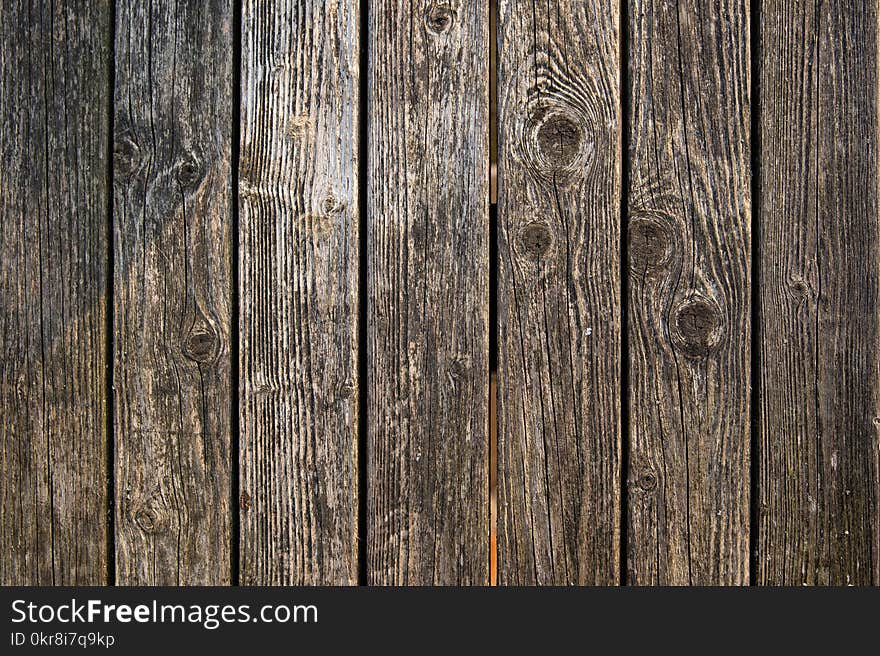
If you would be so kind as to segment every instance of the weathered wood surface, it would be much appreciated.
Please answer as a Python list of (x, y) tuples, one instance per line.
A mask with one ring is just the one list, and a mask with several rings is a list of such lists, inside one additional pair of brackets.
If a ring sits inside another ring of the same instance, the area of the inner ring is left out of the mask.
[[(39, 0), (7, 6), (0, 41), (0, 584), (229, 584), (487, 584), (538, 584), (880, 584), (880, 260), (877, 0), (820, 3), (640, 0), (619, 4), (565, 0), (553, 6), (504, 0), (497, 5), (497, 107), (489, 103), (490, 7), (484, 0), (315, 0), (182, 2), (129, 0), (66, 3)], [(498, 114), (497, 226), (490, 244), (490, 114)]]
[(454, 5), (423, 1), (379, 0), (370, 3), (368, 54), (370, 58), (367, 111), (369, 122), (368, 180), (368, 330), (367, 575), (372, 584), (485, 584), (489, 580), (488, 401), (488, 280), (488, 4), (481, 0), (464, 0)]
[(878, 313), (878, 270), (880, 266), (880, 233), (878, 225), (877, 55), (877, 2), (856, 0), (829, 5), (765, 0), (762, 4), (760, 66), (760, 137), (763, 155), (760, 170), (760, 350), (761, 374), (758, 500), (757, 582), (763, 584), (880, 584), (880, 442), (877, 437), (880, 424), (880, 317)]
[(358, 576), (358, 367), (358, 92), (359, 66), (358, 3), (353, 0), (309, 2), (290, 1), (277, 3), (245, 1), (242, 12), (242, 84), (240, 181), (241, 415), (241, 571), (244, 584), (354, 584)]
[(4, 584), (103, 584), (107, 576), (106, 419), (105, 391), (107, 287), (107, 173), (111, 47), (110, 4), (101, 0), (76, 9), (61, 3), (9, 3), (5, 8), (0, 34), (0, 277), (0, 464), (3, 478), (0, 497), (0, 581)]
[(218, 0), (203, 4), (122, 0), (116, 5), (114, 177), (114, 317), (113, 332), (116, 477), (116, 571), (119, 584), (223, 584), (231, 582), (230, 427), (232, 416), (231, 346), (232, 224), (231, 187), (232, 81), (232, 6), (230, 0)]
[(501, 584), (614, 584), (619, 581), (620, 521), (620, 161), (619, 30), (617, 5), (566, 1), (552, 7), (517, 1), (500, 3), (499, 28), (498, 310), (499, 580)]
[(749, 582), (750, 350), (750, 204), (749, 7), (743, 0), (662, 2), (640, 0), (630, 4), (628, 42), (631, 83), (628, 211), (630, 386), (630, 455), (627, 469), (628, 517), (627, 581), (636, 584), (741, 584)]

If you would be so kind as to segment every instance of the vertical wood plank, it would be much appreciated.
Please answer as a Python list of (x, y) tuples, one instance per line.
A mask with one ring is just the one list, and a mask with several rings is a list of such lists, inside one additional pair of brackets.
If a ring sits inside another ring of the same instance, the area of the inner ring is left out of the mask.
[(358, 145), (359, 14), (356, 0), (304, 2), (292, 0), (276, 3), (245, 1), (242, 13), (242, 122), (240, 171), (241, 373), (241, 579), (248, 584), (355, 584), (358, 576), (358, 469), (357, 458), (358, 398)]
[(878, 224), (877, 57), (877, 2), (798, 3), (764, 0), (761, 13), (760, 137), (762, 146), (760, 224), (760, 357), (762, 362), (759, 457), (759, 523), (757, 557), (757, 582), (771, 585), (830, 584), (880, 584), (880, 544), (878, 427), (880, 423), (880, 323), (878, 315), (878, 279), (880, 256)]
[(164, 1), (122, 0), (117, 3), (115, 92), (114, 213), (114, 383), (116, 446), (116, 543), (117, 581), (122, 584), (224, 584), (230, 582), (230, 423), (232, 414), (230, 370), (231, 242), (232, 12), (230, 0), (196, 4)]
[(630, 176), (628, 212), (630, 381), (631, 440), (628, 467), (628, 582), (636, 584), (744, 584), (749, 581), (750, 365), (750, 203), (749, 12), (745, 0), (636, 0), (630, 4), (628, 39), (631, 83)]
[(614, 584), (619, 581), (620, 497), (620, 126), (619, 11), (616, 3), (564, 1), (550, 6), (510, 0), (499, 3), (499, 240), (498, 317), (499, 583), (504, 584)]
[(488, 425), (488, 14), (485, 0), (446, 2), (375, 0), (370, 3), (369, 42), (368, 322), (368, 579), (373, 584), (486, 584), (489, 564)]
[(106, 298), (108, 262), (108, 114), (111, 31), (109, 3), (102, 1), (79, 7), (56, 2), (8, 3), (0, 31), (0, 214), (0, 468), (4, 475), (0, 503), (0, 581), (4, 585), (99, 585), (106, 582), (107, 517), (106, 478)]

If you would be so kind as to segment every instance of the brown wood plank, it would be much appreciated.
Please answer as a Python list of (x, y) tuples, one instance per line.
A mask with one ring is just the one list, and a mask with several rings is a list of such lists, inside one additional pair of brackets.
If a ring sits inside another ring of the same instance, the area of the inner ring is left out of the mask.
[(757, 582), (763, 584), (880, 584), (880, 443), (877, 436), (880, 423), (880, 323), (878, 315), (878, 274), (880, 270), (880, 233), (878, 229), (877, 2), (856, 0), (830, 4), (769, 1), (762, 2), (760, 66), (760, 133), (762, 160), (760, 175), (760, 350), (761, 368)]
[(107, 581), (106, 419), (106, 329), (108, 257), (108, 148), (111, 45), (110, 4), (102, 0), (75, 8), (59, 2), (10, 3), (5, 6), (0, 35), (0, 211), (0, 466), (3, 477), (0, 505), (0, 582), (4, 585), (100, 585)]
[(630, 3), (628, 40), (631, 107), (629, 201), (628, 205), (630, 385), (630, 455), (628, 465), (628, 582), (635, 584), (744, 584), (749, 581), (750, 367), (750, 111), (749, 10), (745, 0), (660, 2), (640, 0)]
[(552, 6), (518, 1), (501, 3), (499, 20), (498, 323), (499, 583), (504, 584), (616, 584), (619, 580), (621, 426), (620, 421), (620, 89), (618, 4), (565, 0)]
[(242, 86), (240, 179), (241, 417), (241, 568), (243, 584), (354, 584), (358, 575), (358, 471), (357, 456), (358, 412), (358, 144), (359, 14), (356, 0), (268, 3), (246, 0), (242, 13)]
[(116, 7), (114, 202), (114, 383), (116, 446), (116, 572), (120, 584), (224, 584), (230, 582), (230, 424), (232, 415), (230, 370), (231, 260), (232, 1), (226, 0), (200, 4), (162, 1), (121, 0)]
[(454, 5), (416, 0), (377, 0), (370, 3), (369, 27), (368, 280), (368, 457), (367, 574), (372, 584), (484, 584), (488, 582), (489, 506), (488, 481), (488, 253), (488, 14), (485, 0), (463, 0)]

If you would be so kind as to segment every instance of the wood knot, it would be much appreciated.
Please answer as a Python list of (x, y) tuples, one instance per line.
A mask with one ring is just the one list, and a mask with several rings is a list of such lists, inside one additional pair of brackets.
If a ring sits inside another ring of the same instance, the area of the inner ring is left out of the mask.
[(345, 207), (345, 203), (335, 197), (335, 196), (332, 192), (328, 192), (324, 198), (320, 201), (320, 210), (323, 215), (327, 216), (341, 213)]
[(648, 271), (662, 268), (669, 261), (671, 241), (668, 229), (659, 219), (652, 216), (640, 216), (632, 219), (628, 232), (630, 266), (633, 271), (640, 274)]
[(579, 128), (569, 117), (563, 114), (553, 114), (541, 122), (537, 132), (537, 141), (542, 153), (546, 159), (557, 167), (564, 167), (571, 163), (578, 153), (582, 136)]
[(531, 222), (522, 229), (520, 236), (520, 242), (523, 253), (528, 257), (536, 261), (540, 260), (546, 256), (551, 249), (553, 241), (551, 230), (546, 224), (539, 222)]
[(202, 167), (201, 163), (194, 153), (187, 153), (177, 164), (175, 168), (175, 176), (179, 184), (184, 188), (190, 188), (196, 186), (202, 175)]
[(337, 399), (344, 401), (353, 397), (356, 391), (356, 387), (352, 381), (346, 381), (339, 385), (337, 392)]
[(800, 276), (793, 276), (789, 281), (789, 287), (790, 293), (794, 300), (799, 304), (811, 298), (812, 295), (810, 287), (804, 279)]
[(676, 344), (685, 354), (693, 356), (704, 356), (715, 350), (720, 343), (723, 335), (722, 313), (716, 304), (708, 299), (700, 296), (692, 296), (679, 305), (675, 312), (673, 323), (673, 337)]
[(457, 356), (451, 362), (449, 368), (449, 376), (454, 381), (460, 381), (467, 378), (470, 367), (470, 359), (466, 356)]
[(219, 347), (219, 339), (210, 324), (202, 323), (193, 327), (186, 339), (185, 344), (185, 355), (196, 362), (209, 362), (215, 358)]
[(159, 534), (166, 530), (160, 514), (156, 510), (148, 506), (139, 509), (134, 513), (133, 520), (137, 527), (145, 533), (150, 534)]
[(439, 35), (447, 33), (450, 29), (455, 19), (455, 12), (450, 5), (443, 3), (439, 3), (429, 7), (425, 16), (425, 26), (427, 31), (435, 35)]
[(115, 174), (123, 176), (130, 176), (139, 168), (140, 154), (140, 150), (134, 141), (126, 134), (118, 135), (114, 144), (114, 164)]
[(239, 504), (240, 502), (240, 508), (243, 512), (247, 512), (251, 507), (251, 496), (247, 492), (243, 491), (240, 495)]
[(639, 488), (646, 492), (652, 492), (658, 488), (658, 479), (656, 474), (652, 468), (646, 467), (638, 476), (636, 482)]
[(589, 133), (587, 120), (579, 111), (568, 105), (552, 104), (548, 106), (543, 104), (526, 111), (528, 118), (524, 123), (520, 150), (524, 159), (524, 163), (540, 177), (550, 178), (556, 183), (565, 183), (576, 173), (583, 170), (591, 162), (593, 145), (592, 140), (588, 138)]

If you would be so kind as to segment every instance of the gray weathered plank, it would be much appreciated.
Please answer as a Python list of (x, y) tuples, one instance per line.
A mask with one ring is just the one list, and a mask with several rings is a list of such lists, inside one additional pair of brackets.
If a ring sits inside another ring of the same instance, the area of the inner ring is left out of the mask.
[(0, 505), (0, 583), (7, 585), (101, 585), (107, 577), (106, 423), (106, 300), (108, 261), (108, 116), (111, 50), (110, 4), (101, 0), (78, 8), (57, 2), (7, 3), (0, 32), (0, 214), (0, 468), (3, 478)]
[(636, 584), (745, 584), (749, 579), (750, 210), (749, 11), (745, 0), (684, 0), (677, 2), (639, 0), (630, 4), (628, 35), (631, 91), (630, 151), (631, 177), (628, 202), (630, 385), (631, 446), (628, 467), (628, 582)]
[(499, 206), (498, 319), (499, 583), (504, 584), (615, 584), (619, 581), (620, 519), (620, 164), (619, 25), (617, 4), (564, 1), (552, 7), (513, 0), (499, 3)]
[(488, 170), (488, 4), (482, 0), (463, 0), (454, 5), (416, 0), (379, 0), (370, 3), (369, 27), (368, 280), (368, 457), (367, 574), (373, 584), (483, 584), (488, 582), (489, 506), (488, 483)]
[(116, 544), (117, 582), (124, 584), (221, 584), (230, 582), (230, 424), (232, 415), (230, 370), (231, 259), (232, 1), (226, 0), (199, 3), (135, 0), (117, 2), (115, 87), (114, 218), (114, 379), (116, 467)]
[(352, 584), (358, 581), (358, 480), (357, 449), (358, 409), (358, 144), (359, 14), (356, 0), (301, 2), (291, 0), (277, 3), (245, 1), (242, 13), (242, 86), (240, 183), (241, 413), (241, 573), (245, 584)]
[(880, 584), (880, 443), (877, 436), (880, 423), (880, 317), (878, 313), (878, 274), (880, 270), (880, 225), (878, 221), (877, 56), (877, 3), (852, 0), (829, 5), (763, 0), (761, 15), (760, 134), (762, 157), (760, 176), (760, 348), (761, 372), (758, 506), (757, 582), (763, 584)]

